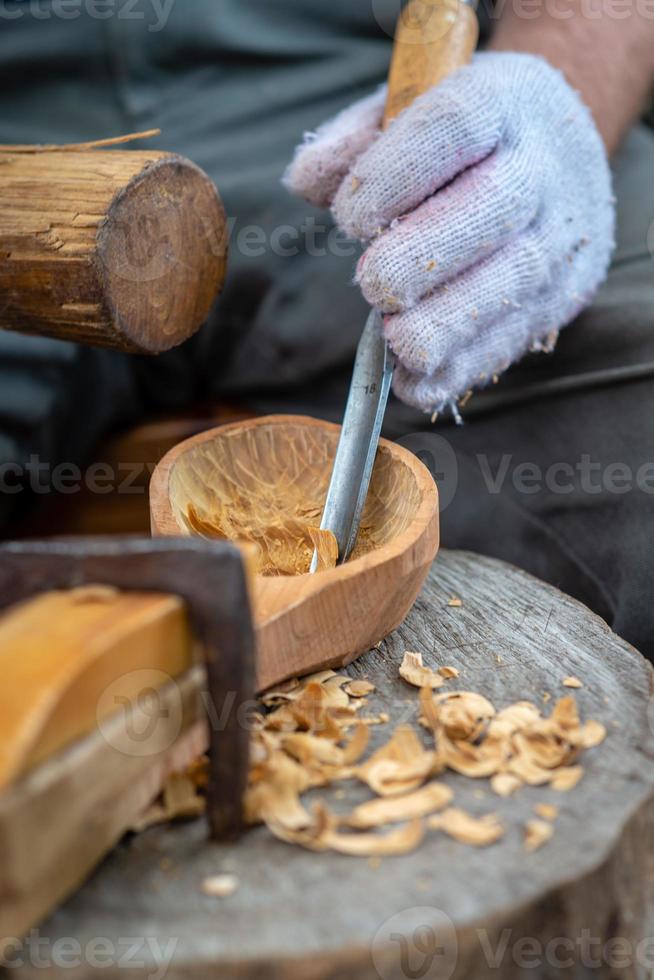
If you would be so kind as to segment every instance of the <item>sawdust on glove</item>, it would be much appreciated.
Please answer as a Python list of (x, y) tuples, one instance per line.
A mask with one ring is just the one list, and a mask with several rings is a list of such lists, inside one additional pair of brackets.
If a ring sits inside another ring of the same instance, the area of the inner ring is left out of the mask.
[(525, 53), (478, 53), (470, 64), (421, 97), (383, 133), (380, 129), (386, 95), (385, 88), (353, 106), (306, 138), (284, 178), (289, 189), (319, 206), (331, 205), (337, 224), (350, 236), (369, 243), (355, 274), (367, 300), (384, 313), (386, 335), (399, 360), (394, 383), (396, 394), (404, 401), (431, 413), (452, 406), (468, 391), (485, 384), (530, 350), (551, 350), (559, 332), (589, 304), (606, 274), (614, 244), (615, 210), (607, 154), (590, 112), (561, 74), (542, 59)]

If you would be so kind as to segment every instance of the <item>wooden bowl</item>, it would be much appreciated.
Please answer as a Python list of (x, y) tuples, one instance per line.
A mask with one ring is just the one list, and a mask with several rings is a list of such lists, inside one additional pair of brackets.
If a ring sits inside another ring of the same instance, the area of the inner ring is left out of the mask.
[[(344, 665), (379, 642), (403, 621), (416, 599), (439, 546), (438, 490), (428, 470), (412, 453), (390, 442), (381, 440), (357, 549), (349, 563), (314, 574), (285, 575), (253, 574), (252, 599), (258, 642), (258, 690), (264, 689), (287, 678), (315, 670)], [(155, 536), (186, 535), (202, 523), (228, 529), (231, 537), (239, 534), (233, 529), (255, 523), (262, 526), (292, 520), (318, 528), (340, 430), (336, 425), (300, 416), (272, 416), (220, 426), (179, 444), (164, 457), (156, 469), (149, 489), (152, 532)], [(306, 569), (311, 551), (306, 547)], [(253, 548), (245, 546), (250, 560)]]

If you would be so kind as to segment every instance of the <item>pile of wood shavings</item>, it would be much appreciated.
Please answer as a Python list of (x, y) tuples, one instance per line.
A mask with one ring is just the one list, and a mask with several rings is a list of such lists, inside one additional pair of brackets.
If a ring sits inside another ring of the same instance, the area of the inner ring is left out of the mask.
[[(418, 722), (432, 734), (427, 748), (411, 725), (399, 725), (388, 742), (365, 759), (372, 725), (386, 724), (388, 715), (365, 716), (366, 696), (375, 690), (372, 684), (329, 671), (289, 682), (265, 694), (261, 700), (266, 713), (259, 716), (253, 733), (249, 785), (245, 801), (246, 819), (251, 825), (264, 823), (278, 839), (313, 850), (367, 857), (406, 854), (419, 846), (427, 831), (438, 831), (468, 846), (489, 846), (503, 837), (506, 829), (496, 813), (478, 818), (453, 805), (454, 789), (434, 778), (449, 769), (472, 779), (489, 779), (492, 790), (506, 798), (524, 785), (547, 786), (560, 791), (572, 790), (584, 773), (577, 761), (583, 751), (599, 745), (607, 735), (603, 725), (595, 721), (581, 722), (573, 696), (561, 698), (546, 718), (532, 702), (522, 701), (498, 711), (483, 695), (459, 690), (435, 694), (434, 689), (459, 675), (455, 668), (443, 667), (436, 673), (423, 666), (421, 655), (407, 652), (399, 672), (408, 683), (420, 688)], [(140, 827), (177, 816), (193, 816), (202, 804), (201, 790), (206, 783), (206, 766), (201, 760), (191, 773), (177, 777), (153, 811), (141, 821)], [(309, 812), (301, 797), (311, 789), (335, 785), (346, 780), (359, 780), (376, 794), (346, 815), (336, 815), (321, 801)], [(534, 851), (552, 838), (558, 808), (542, 802), (523, 829), (525, 850)], [(187, 796), (179, 788), (186, 779)]]

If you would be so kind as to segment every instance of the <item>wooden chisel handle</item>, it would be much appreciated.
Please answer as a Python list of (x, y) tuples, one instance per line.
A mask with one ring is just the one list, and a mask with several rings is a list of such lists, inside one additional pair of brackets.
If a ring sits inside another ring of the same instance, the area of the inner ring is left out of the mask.
[(400, 15), (396, 33), (393, 57), (389, 77), (389, 88), (384, 123), (384, 128), (421, 95), (438, 84), (447, 76), (470, 61), (478, 42), (479, 30), (474, 4), (458, 0), (412, 0)]
[[(394, 370), (394, 361), (385, 337), (382, 316), (378, 310), (372, 310), (358, 346), (354, 372), (322, 518), (321, 528), (332, 532), (336, 538), (340, 563), (347, 560), (355, 544), (368, 491)], [(399, 16), (389, 80), (384, 128), (422, 94), (441, 82), (447, 75), (470, 61), (478, 40), (478, 25), (474, 8), (461, 0), (413, 0)], [(319, 568), (317, 551), (311, 564), (311, 573)]]

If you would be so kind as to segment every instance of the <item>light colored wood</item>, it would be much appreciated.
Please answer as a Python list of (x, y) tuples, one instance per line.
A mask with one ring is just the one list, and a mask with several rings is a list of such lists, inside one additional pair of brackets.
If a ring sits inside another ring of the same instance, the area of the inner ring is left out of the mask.
[(126, 134), (119, 136), (79, 143), (61, 144), (0, 144), (0, 152), (31, 154), (38, 154), (46, 152), (55, 152), (62, 153), (112, 148), (138, 140), (146, 140), (161, 135), (161, 130), (157, 128)]
[[(255, 575), (252, 598), (258, 648), (257, 686), (261, 690), (288, 677), (324, 667), (345, 664), (382, 639), (404, 619), (417, 596), (439, 544), (438, 492), (430, 473), (412, 453), (382, 439), (361, 525), (368, 541), (356, 550), (354, 559), (344, 565), (318, 573), (279, 577)], [(190, 533), (186, 516), (191, 505), (207, 520), (240, 508), (245, 526), (249, 520), (273, 524), (295, 517), (317, 528), (319, 524), (340, 427), (300, 416), (273, 416), (223, 426), (185, 441), (168, 453), (157, 467), (149, 491), (153, 535), (184, 535)]]
[(16, 153), (0, 152), (0, 327), (139, 353), (157, 353), (183, 342), (202, 325), (224, 281), (227, 251), (226, 215), (213, 183), (200, 169), (183, 157), (155, 151), (85, 150), (61, 152)]
[(198, 666), (157, 691), (157, 722), (135, 744), (129, 725), (130, 714), (121, 710), (86, 737), (29, 774), (0, 797), (0, 957), (7, 939), (24, 935), (83, 882), (104, 855), (119, 841), (159, 793), (170, 773), (182, 771), (207, 748), (206, 707), (201, 696), (204, 683), (204, 669)]
[[(9, 607), (0, 619), (0, 760), (4, 778), (0, 790), (0, 959), (3, 938), (25, 932), (84, 879), (160, 791), (169, 773), (182, 770), (209, 748), (215, 777), (208, 788), (209, 822), (227, 812), (238, 806), (247, 777), (247, 730), (237, 709), (251, 704), (254, 646), (242, 564), (234, 548), (188, 543), (123, 540), (109, 544), (90, 542), (6, 547), (0, 568), (5, 574), (4, 599), (32, 594), (56, 581), (85, 583), (72, 590), (47, 592)], [(125, 591), (92, 583), (116, 581)], [(182, 599), (153, 589), (172, 588)], [(152, 591), (145, 593), (139, 587), (148, 581)]]
[[(59, 937), (75, 937), (83, 947), (94, 938), (149, 937), (155, 947), (139, 947), (148, 973), (164, 966), (154, 961), (153, 949), (168, 950), (166, 980), (273, 980), (405, 980), (409, 975), (442, 980), (554, 980), (559, 977), (646, 980), (652, 968), (632, 961), (639, 942), (652, 934), (646, 917), (654, 911), (654, 737), (649, 719), (652, 669), (639, 654), (580, 604), (517, 569), (479, 556), (442, 551), (408, 620), (380, 646), (347, 668), (352, 678), (369, 677), (376, 686), (365, 712), (389, 712), (390, 724), (372, 728), (371, 752), (389, 737), (389, 729), (407, 720), (427, 739), (417, 720), (417, 693), (397, 677), (405, 649), (421, 651), (430, 668), (450, 664), (460, 669), (460, 680), (447, 683), (487, 694), (499, 708), (524, 698), (545, 706), (569, 691), (560, 684), (569, 673), (585, 683), (575, 694), (582, 716), (604, 722), (609, 734), (603, 745), (584, 754), (585, 777), (571, 794), (529, 786), (507, 800), (493, 795), (486, 783), (447, 772), (442, 778), (454, 790), (456, 803), (476, 814), (498, 811), (507, 828), (504, 840), (488, 849), (471, 849), (432, 832), (415, 853), (374, 863), (329, 853), (312, 853), (275, 840), (264, 827), (254, 828), (236, 846), (208, 846), (202, 822), (152, 829), (114, 851), (87, 885), (38, 930), (50, 949)], [(522, 829), (541, 801), (559, 806), (553, 839), (533, 855), (523, 852)], [(347, 812), (370, 793), (354, 781), (315, 792), (334, 811)], [(600, 960), (605, 942), (624, 941), (613, 949), (622, 965), (625, 944), (631, 944), (631, 963), (616, 970), (581, 965), (584, 934), (594, 940), (589, 955)], [(239, 889), (227, 899), (212, 899), (201, 892), (203, 879), (227, 871), (238, 877)], [(430, 971), (420, 969), (430, 959), (420, 952), (419, 938), (441, 941), (449, 955), (435, 958)], [(97, 974), (109, 980), (142, 976), (114, 962)], [(525, 937), (542, 945), (543, 966), (534, 965), (533, 947), (515, 945)], [(52, 965), (48, 980), (67, 980), (69, 970)], [(569, 969), (558, 968), (551, 956), (578, 959)], [(20, 977), (37, 980), (45, 971), (33, 968)], [(463, 599), (460, 609), (447, 606), (453, 594)], [(488, 951), (499, 954), (495, 968), (487, 960)], [(403, 947), (412, 969), (401, 962)]]
[(392, 63), (390, 72), (387, 105), (384, 120), (385, 127), (421, 95), (438, 84), (448, 75), (469, 62), (477, 45), (479, 32), (477, 17), (473, 8), (459, 0), (415, 0), (402, 11), (398, 22)]
[[(124, 593), (94, 587), (45, 594), (19, 605), (0, 618), (0, 791), (89, 732), (124, 703), (131, 703), (144, 689), (144, 677), (152, 677), (152, 686), (174, 679), (190, 668), (193, 656), (193, 642), (184, 603), (176, 597), (152, 594)], [(111, 698), (102, 697), (111, 687)]]

